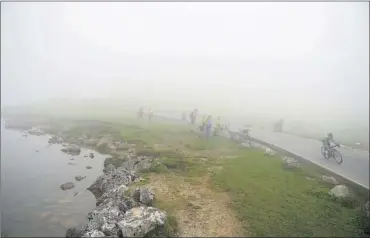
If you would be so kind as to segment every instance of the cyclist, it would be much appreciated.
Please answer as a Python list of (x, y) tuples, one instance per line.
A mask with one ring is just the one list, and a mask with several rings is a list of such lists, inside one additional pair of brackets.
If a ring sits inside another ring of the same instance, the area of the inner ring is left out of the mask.
[(322, 142), (323, 142), (324, 147), (325, 147), (327, 152), (329, 152), (332, 147), (331, 144), (338, 145), (339, 147), (339, 144), (334, 141), (333, 135), (330, 131), (325, 138), (324, 138)]

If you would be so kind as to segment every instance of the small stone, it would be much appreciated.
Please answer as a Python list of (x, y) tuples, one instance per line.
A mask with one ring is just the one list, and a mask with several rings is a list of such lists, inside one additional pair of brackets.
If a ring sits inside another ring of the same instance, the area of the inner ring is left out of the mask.
[(68, 182), (66, 183), (61, 185), (60, 187), (62, 190), (66, 190), (71, 189), (75, 187), (74, 183), (70, 182)]
[(90, 166), (86, 166), (86, 169), (92, 169), (92, 167)]
[(78, 181), (80, 181), (86, 178), (86, 176), (75, 176), (75, 180)]

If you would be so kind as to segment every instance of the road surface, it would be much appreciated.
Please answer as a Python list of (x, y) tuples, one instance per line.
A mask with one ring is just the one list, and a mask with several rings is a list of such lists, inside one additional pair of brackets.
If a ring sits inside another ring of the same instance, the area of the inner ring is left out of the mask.
[[(276, 146), (295, 154), (312, 162), (324, 168), (340, 175), (364, 187), (369, 188), (369, 152), (359, 150), (355, 150), (348, 147), (335, 148), (341, 153), (343, 160), (342, 164), (338, 165), (334, 159), (325, 160), (321, 153), (321, 147), (322, 145), (320, 141), (313, 139), (305, 138), (288, 134), (280, 133), (265, 129), (266, 130), (253, 128), (250, 131), (250, 136), (257, 139)], [(238, 131), (244, 126), (241, 124), (235, 123), (231, 125), (232, 130)]]

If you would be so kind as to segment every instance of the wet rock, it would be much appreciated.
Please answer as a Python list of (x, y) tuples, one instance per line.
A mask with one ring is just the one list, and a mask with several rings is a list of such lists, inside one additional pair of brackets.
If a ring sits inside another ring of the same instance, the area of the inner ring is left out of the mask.
[(61, 151), (62, 151), (69, 154), (75, 155), (79, 155), (81, 151), (81, 148), (75, 144), (70, 144), (72, 145), (69, 145), (65, 148), (61, 149)]
[(288, 169), (295, 169), (300, 167), (300, 165), (299, 161), (293, 158), (288, 157), (284, 157), (283, 160), (283, 168)]
[(84, 157), (88, 157), (88, 155), (84, 155)]
[(69, 159), (72, 160), (74, 160), (74, 158)]
[(326, 183), (334, 185), (338, 185), (339, 184), (337, 180), (333, 177), (329, 177), (329, 176), (322, 175), (322, 180)]
[(92, 169), (92, 167), (90, 166), (86, 166), (86, 169)]
[(104, 173), (110, 173), (110, 172), (115, 170), (116, 169), (114, 165), (110, 164), (108, 164), (103, 170)]
[(43, 130), (37, 127), (32, 127), (28, 132), (28, 134), (34, 135), (38, 136), (46, 134)]
[(86, 176), (75, 176), (75, 180), (78, 181), (80, 181), (86, 178)]
[(68, 182), (66, 183), (61, 185), (60, 187), (62, 190), (66, 190), (71, 189), (75, 187), (74, 183), (70, 182)]
[(151, 165), (153, 158), (141, 156), (135, 156), (129, 155), (119, 168), (111, 164), (106, 165), (104, 172), (106, 173), (98, 177), (87, 189), (93, 193), (96, 199), (96, 208), (88, 214), (88, 222), (79, 229), (70, 229), (68, 235), (71, 237), (76, 234), (83, 234), (84, 237), (102, 236), (115, 237), (126, 237), (137, 236), (142, 237), (153, 231), (163, 226), (166, 220), (166, 214), (158, 209), (153, 207), (146, 206), (151, 205), (154, 199), (154, 193), (145, 188), (139, 189), (139, 193), (138, 197), (134, 199), (127, 195), (129, 185), (140, 180), (139, 176), (136, 175), (136, 172)]
[(118, 226), (122, 233), (122, 237), (143, 237), (150, 232), (164, 225), (167, 217), (165, 213), (156, 208), (152, 207), (147, 207), (141, 206), (143, 207), (137, 207), (133, 208), (126, 212), (122, 220), (117, 223)]
[(74, 196), (78, 195), (78, 192), (76, 192), (75, 191)]
[(48, 141), (49, 144), (59, 144), (63, 143), (63, 142), (62, 138), (61, 138), (57, 136), (52, 136)]
[(339, 199), (345, 199), (349, 198), (350, 194), (350, 193), (348, 189), (345, 185), (338, 185), (329, 191), (329, 195), (334, 198)]
[(124, 156), (112, 156), (114, 157), (109, 157), (104, 160), (104, 167), (106, 167), (110, 164), (114, 166), (116, 168), (120, 167), (126, 159), (126, 157)]
[(39, 152), (39, 150), (34, 151), (37, 152)]
[(94, 158), (94, 153), (89, 153), (89, 157), (92, 158)]
[(76, 163), (69, 162), (68, 165), (76, 165)]

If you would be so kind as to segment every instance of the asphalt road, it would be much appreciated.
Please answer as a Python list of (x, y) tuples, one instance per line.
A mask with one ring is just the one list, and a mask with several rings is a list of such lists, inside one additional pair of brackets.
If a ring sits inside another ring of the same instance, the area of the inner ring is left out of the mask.
[[(266, 142), (272, 144), (313, 162), (320, 166), (325, 168), (369, 189), (369, 152), (357, 150), (354, 150), (350, 148), (340, 147), (342, 148), (336, 148), (341, 154), (343, 159), (343, 163), (339, 165), (332, 159), (326, 160), (321, 154), (321, 142), (313, 139), (304, 138), (287, 134), (273, 132), (269, 130), (253, 129), (249, 132), (252, 137)], [(171, 114), (164, 115), (160, 115), (169, 119), (179, 121), (180, 119), (180, 115), (169, 115)], [(238, 132), (242, 125), (235, 124), (230, 125), (230, 129)]]
[(311, 161), (323, 167), (354, 181), (355, 182), (365, 187), (369, 188), (369, 153), (364, 151), (355, 150), (348, 148), (341, 147), (340, 149), (336, 148), (341, 154), (343, 159), (343, 163), (339, 165), (332, 159), (326, 160), (321, 154), (321, 142), (316, 140), (304, 138), (296, 136), (264, 130), (257, 130), (253, 129), (250, 133), (251, 136), (255, 138), (277, 146), (298, 155)]

